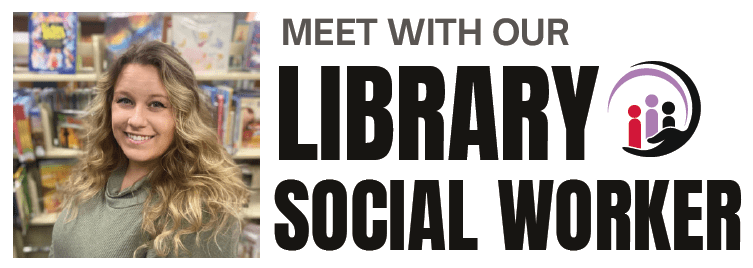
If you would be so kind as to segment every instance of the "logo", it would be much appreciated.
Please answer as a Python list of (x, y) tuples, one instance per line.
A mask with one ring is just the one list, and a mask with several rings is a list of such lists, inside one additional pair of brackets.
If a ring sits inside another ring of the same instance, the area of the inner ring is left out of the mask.
[[(699, 123), (701, 111), (701, 104), (699, 94), (695, 85), (686, 73), (674, 65), (659, 61), (647, 61), (632, 66), (633, 70), (624, 75), (616, 84), (611, 92), (607, 107), (608, 113), (616, 92), (630, 80), (640, 77), (654, 77), (660, 79), (651, 79), (651, 88), (673, 87), (671, 95), (665, 90), (662, 95), (651, 92), (643, 95), (629, 94), (623, 94), (619, 96), (628, 96), (632, 98), (626, 103), (630, 104), (626, 112), (629, 117), (624, 124), (627, 130), (628, 138), (627, 146), (622, 148), (627, 152), (634, 155), (644, 157), (659, 157), (673, 152), (680, 148), (692, 137)], [(625, 86), (623, 91), (629, 90), (636, 91), (634, 87)], [(676, 76), (674, 77), (661, 69), (654, 66), (668, 70)], [(685, 86), (685, 90), (675, 78), (679, 78)], [(657, 84), (656, 81), (663, 81), (670, 84)], [(684, 115), (681, 119), (679, 113), (675, 113), (684, 111)], [(624, 110), (616, 110), (613, 112), (624, 113)], [(689, 112), (689, 103), (691, 108)], [(646, 91), (645, 87), (642, 92)]]

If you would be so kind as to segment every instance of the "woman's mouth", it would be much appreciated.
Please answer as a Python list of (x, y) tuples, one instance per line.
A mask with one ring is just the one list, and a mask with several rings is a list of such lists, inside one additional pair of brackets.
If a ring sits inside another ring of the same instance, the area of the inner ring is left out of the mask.
[(141, 144), (146, 142), (154, 137), (155, 136), (148, 136), (136, 135), (125, 132), (124, 132), (130, 141), (135, 144)]

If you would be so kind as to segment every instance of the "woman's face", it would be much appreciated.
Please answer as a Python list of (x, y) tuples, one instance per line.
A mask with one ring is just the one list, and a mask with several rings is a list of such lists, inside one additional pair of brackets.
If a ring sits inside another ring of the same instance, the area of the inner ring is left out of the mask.
[(173, 141), (175, 129), (175, 122), (167, 92), (161, 81), (157, 68), (150, 65), (128, 64), (122, 69), (115, 86), (112, 105), (112, 129), (116, 140), (129, 160), (141, 164), (152, 165), (164, 154)]

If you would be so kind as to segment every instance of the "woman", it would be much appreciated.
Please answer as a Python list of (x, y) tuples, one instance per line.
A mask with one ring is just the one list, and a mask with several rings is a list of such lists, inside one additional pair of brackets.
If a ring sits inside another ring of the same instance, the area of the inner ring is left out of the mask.
[(217, 142), (206, 100), (198, 88), (193, 71), (173, 48), (158, 41), (154, 41), (132, 47), (117, 60), (96, 86), (97, 94), (89, 110), (84, 152), (74, 173), (60, 191), (63, 196), (63, 210), (53, 228), (51, 257), (233, 257), (237, 254), (237, 244), (240, 231), (239, 209), (248, 201), (248, 190), (242, 182), (240, 171), (226, 151)]

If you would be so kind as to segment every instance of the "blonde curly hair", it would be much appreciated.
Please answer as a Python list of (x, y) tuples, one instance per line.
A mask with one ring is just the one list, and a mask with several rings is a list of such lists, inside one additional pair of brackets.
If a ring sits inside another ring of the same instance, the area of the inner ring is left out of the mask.
[(181, 240), (181, 236), (197, 233), (195, 243), (199, 244), (200, 233), (212, 231), (211, 236), (214, 240), (221, 229), (236, 225), (240, 228), (240, 209), (249, 199), (249, 191), (242, 182), (240, 170), (226, 151), (219, 143), (210, 113), (207, 99), (198, 87), (193, 71), (173, 47), (157, 41), (132, 46), (114, 62), (108, 71), (98, 82), (95, 88), (97, 93), (90, 106), (86, 118), (85, 148), (71, 177), (60, 189), (63, 200), (63, 207), (70, 211), (68, 221), (76, 217), (79, 205), (88, 200), (104, 189), (110, 174), (118, 167), (126, 163), (128, 159), (116, 141), (111, 128), (112, 112), (111, 108), (115, 83), (126, 64), (142, 64), (156, 67), (167, 92), (176, 122), (173, 142), (159, 160), (159, 166), (149, 175), (150, 192), (143, 206), (141, 230), (145, 233), (145, 242), (133, 254), (144, 248), (154, 249), (158, 256), (166, 256), (173, 251), (177, 257), (180, 251), (186, 249)]

